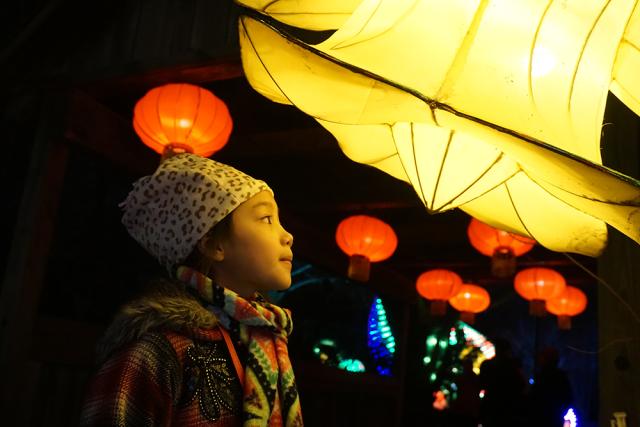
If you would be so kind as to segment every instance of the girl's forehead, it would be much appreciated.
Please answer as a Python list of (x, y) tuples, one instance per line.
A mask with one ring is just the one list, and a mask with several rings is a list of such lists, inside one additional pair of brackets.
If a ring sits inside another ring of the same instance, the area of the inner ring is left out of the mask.
[(236, 211), (249, 212), (260, 208), (267, 209), (273, 209), (277, 210), (278, 208), (277, 204), (272, 193), (267, 190), (265, 190), (258, 193), (249, 199), (240, 206)]

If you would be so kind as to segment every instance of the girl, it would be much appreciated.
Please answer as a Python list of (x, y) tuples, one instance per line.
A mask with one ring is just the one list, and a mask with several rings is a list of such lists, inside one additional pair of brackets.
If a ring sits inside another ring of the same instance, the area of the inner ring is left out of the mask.
[(90, 384), (80, 423), (86, 426), (302, 426), (300, 403), (287, 350), (287, 338), (292, 329), (290, 312), (265, 301), (257, 292), (287, 289), (291, 283), (293, 237), (280, 224), (277, 205), (269, 186), (229, 166), (185, 152), (165, 160), (153, 175), (141, 178), (123, 203), (123, 223), (133, 238), (166, 267), (172, 278), (155, 284), (151, 293), (123, 307), (109, 328), (99, 348), (104, 363)]

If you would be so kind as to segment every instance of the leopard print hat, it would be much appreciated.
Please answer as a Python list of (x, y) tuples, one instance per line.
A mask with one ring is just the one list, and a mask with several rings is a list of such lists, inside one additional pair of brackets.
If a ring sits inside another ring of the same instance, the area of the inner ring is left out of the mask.
[(132, 190), (124, 201), (118, 205), (124, 210), (122, 221), (131, 236), (172, 273), (175, 266), (186, 259), (201, 238), (215, 225), (242, 203), (263, 190), (272, 191), (265, 182), (255, 179), (232, 167), (212, 160), (188, 153), (184, 153), (164, 160), (152, 175), (143, 177), (135, 182)]

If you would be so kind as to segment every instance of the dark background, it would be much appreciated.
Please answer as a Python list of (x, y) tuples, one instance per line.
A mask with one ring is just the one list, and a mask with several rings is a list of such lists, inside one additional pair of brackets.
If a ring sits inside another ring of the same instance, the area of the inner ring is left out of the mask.
[[(580, 426), (596, 426), (598, 417), (599, 297), (602, 290), (593, 278), (563, 255), (537, 247), (519, 259), (519, 268), (542, 266), (558, 269), (570, 284), (583, 290), (590, 300), (586, 312), (574, 319), (572, 331), (559, 332), (551, 315), (537, 321), (527, 314), (527, 303), (514, 292), (511, 279), (497, 279), (490, 274), (489, 259), (474, 251), (465, 232), (470, 218), (460, 210), (430, 216), (407, 184), (345, 158), (331, 135), (295, 108), (272, 103), (253, 91), (242, 76), (234, 22), (238, 11), (230, 2), (184, 1), (82, 2), (33, 0), (7, 4), (1, 36), (2, 152), (3, 218), (0, 230), (0, 269), (4, 277), (2, 292), (3, 372), (9, 373), (3, 402), (23, 425), (73, 425), (85, 384), (94, 367), (93, 345), (119, 305), (136, 294), (147, 280), (164, 272), (128, 235), (121, 225), (118, 203), (124, 199), (135, 179), (153, 171), (160, 159), (137, 140), (131, 125), (133, 105), (149, 89), (167, 82), (190, 82), (208, 88), (227, 103), (235, 126), (228, 145), (213, 157), (267, 181), (275, 191), (285, 225), (296, 237), (295, 258), (316, 268), (318, 281), (291, 293), (284, 301), (293, 309), (297, 327), (291, 342), (305, 412), (310, 425), (384, 425), (392, 420), (397, 424), (416, 425), (411, 417), (422, 406), (430, 407), (431, 397), (424, 394), (420, 368), (425, 338), (432, 330), (455, 319), (454, 309), (443, 320), (429, 316), (426, 304), (415, 292), (414, 281), (421, 272), (434, 268), (451, 268), (468, 281), (484, 286), (492, 296), (491, 308), (477, 317), (476, 328), (490, 338), (509, 338), (528, 378), (533, 375), (535, 350), (551, 344), (558, 348), (574, 389)], [(361, 326), (374, 294), (382, 296), (399, 346), (393, 378), (328, 370), (312, 358), (307, 345), (323, 334), (336, 334), (347, 350), (364, 337)], [(334, 242), (335, 228), (343, 217), (367, 213), (388, 222), (398, 235), (399, 247), (390, 259), (373, 266), (371, 283), (327, 281), (327, 277), (344, 278), (348, 261)], [(603, 129), (603, 154), (605, 163), (637, 178), (637, 118), (611, 96), (607, 112), (611, 124)], [(599, 260), (575, 256), (587, 268), (597, 273)], [(608, 271), (618, 269), (619, 256), (605, 256)], [(630, 368), (606, 366), (627, 376)], [(613, 232), (613, 238), (628, 246), (627, 238)], [(628, 354), (614, 345), (615, 356)], [(629, 339), (623, 331), (612, 338)], [(384, 408), (374, 415), (366, 408)], [(324, 324), (326, 329), (303, 326)], [(630, 166), (616, 162), (622, 156)]]

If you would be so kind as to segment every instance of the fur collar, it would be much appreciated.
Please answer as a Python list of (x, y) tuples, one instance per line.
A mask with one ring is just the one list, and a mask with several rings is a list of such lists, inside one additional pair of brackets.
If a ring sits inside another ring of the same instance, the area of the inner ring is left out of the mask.
[(99, 363), (103, 362), (115, 351), (124, 345), (140, 338), (146, 333), (171, 330), (184, 333), (195, 329), (204, 328), (209, 329), (217, 325), (218, 321), (214, 314), (204, 308), (198, 300), (187, 292), (183, 283), (174, 280), (162, 279), (150, 284), (148, 292), (121, 307), (97, 347), (97, 358)]

